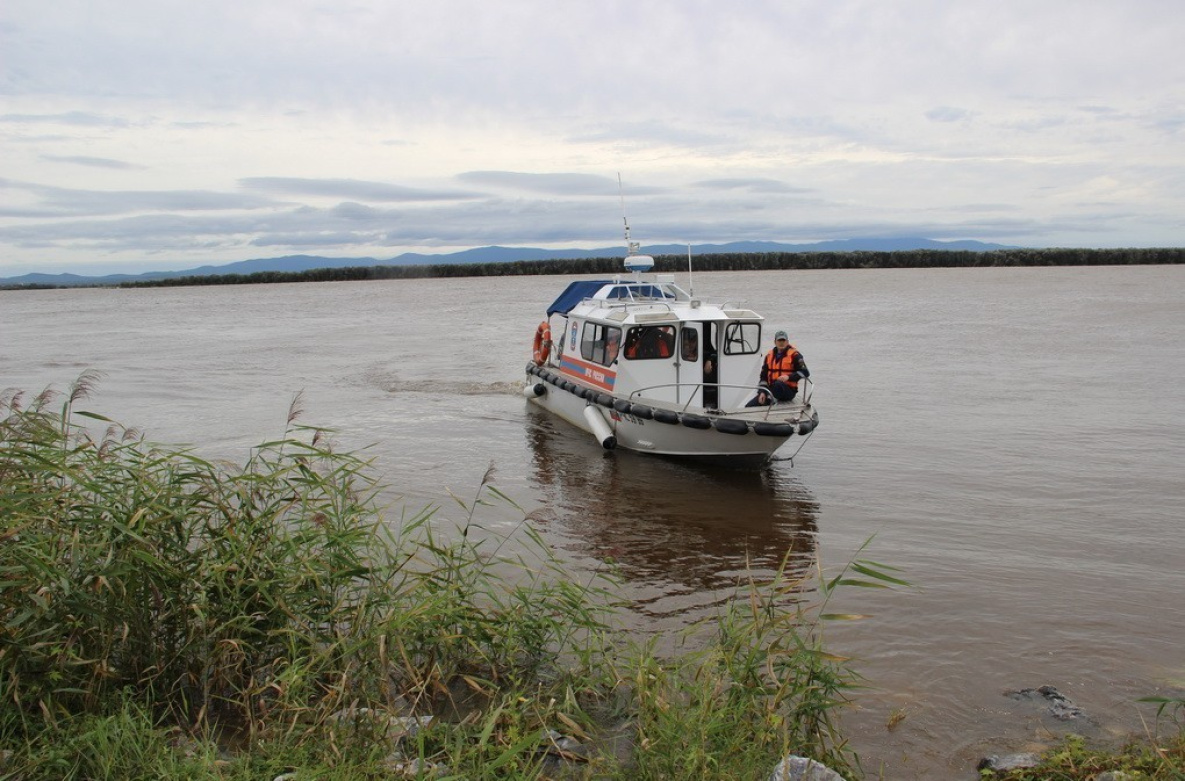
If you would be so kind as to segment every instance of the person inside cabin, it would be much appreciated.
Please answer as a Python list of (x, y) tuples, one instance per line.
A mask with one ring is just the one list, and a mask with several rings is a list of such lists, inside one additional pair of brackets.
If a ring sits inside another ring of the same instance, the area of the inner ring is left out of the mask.
[(605, 353), (605, 365), (612, 365), (617, 359), (620, 347), (620, 330), (611, 328), (608, 332)]
[(669, 327), (656, 327), (652, 326), (643, 329), (639, 351), (639, 357), (646, 358), (667, 358), (673, 354), (673, 332)]
[(675, 335), (674, 328), (670, 326), (641, 326), (631, 328), (627, 336), (625, 348), (625, 356), (630, 359), (643, 359), (666, 358), (673, 356)]
[[(704, 407), (713, 408), (717, 405), (717, 396), (715, 354), (711, 347), (710, 341), (706, 341), (702, 362), (703, 381), (702, 390)], [(691, 364), (701, 363), (698, 332), (693, 327), (684, 327), (681, 332), (682, 336), (680, 355), (682, 361)]]
[(638, 357), (638, 350), (640, 329), (636, 328), (631, 328), (627, 333), (624, 348), (624, 353), (627, 359), (634, 359)]
[(673, 328), (669, 326), (662, 326), (657, 329), (659, 333), (658, 338), (658, 353), (659, 357), (669, 357), (674, 354), (675, 336), (675, 332)]
[(681, 359), (685, 362), (694, 363), (699, 361), (698, 333), (694, 328), (686, 327), (682, 331)]
[(793, 400), (797, 394), (799, 381), (811, 375), (800, 352), (789, 342), (787, 332), (779, 330), (775, 334), (775, 346), (766, 356), (761, 370), (760, 381), (762, 388), (754, 399), (747, 403), (747, 407), (766, 405)]
[(714, 408), (718, 407), (718, 377), (717, 354), (710, 340), (706, 340), (703, 361), (704, 391), (704, 401), (705, 407)]

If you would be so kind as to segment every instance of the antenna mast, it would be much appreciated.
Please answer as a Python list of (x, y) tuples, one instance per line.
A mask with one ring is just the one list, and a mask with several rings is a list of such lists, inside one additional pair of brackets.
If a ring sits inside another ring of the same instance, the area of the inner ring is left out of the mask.
[(627, 248), (627, 254), (632, 255), (637, 254), (639, 245), (631, 241), (630, 230), (625, 206), (623, 185), (620, 172), (618, 173), (619, 191), (624, 227), (624, 236)]
[(624, 226), (624, 233), (627, 249), (627, 254), (624, 264), (626, 269), (636, 274), (641, 272), (650, 270), (654, 264), (653, 258), (648, 255), (639, 254), (640, 244), (631, 240), (629, 224), (625, 209), (624, 192), (620, 171), (618, 175), (619, 187)]

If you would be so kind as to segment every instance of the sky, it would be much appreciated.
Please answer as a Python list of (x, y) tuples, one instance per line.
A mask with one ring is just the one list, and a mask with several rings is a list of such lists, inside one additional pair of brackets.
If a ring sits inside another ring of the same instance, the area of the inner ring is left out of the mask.
[(1033, 247), (1180, 247), (1185, 242), (1185, 3), (1175, 0), (200, 0), (4, 0), (0, 5), (0, 278), (29, 272), (98, 274), (179, 269), (285, 255), (392, 258), (405, 252), (443, 253), (487, 245), (560, 248), (621, 246), (624, 215), (636, 240), (646, 243), (808, 242), (855, 237), (965, 239)]

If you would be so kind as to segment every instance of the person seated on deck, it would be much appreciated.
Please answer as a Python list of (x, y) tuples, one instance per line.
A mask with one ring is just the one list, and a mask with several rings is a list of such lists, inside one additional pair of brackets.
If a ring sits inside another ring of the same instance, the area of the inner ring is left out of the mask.
[(810, 373), (801, 354), (788, 340), (786, 331), (778, 331), (775, 335), (775, 346), (765, 358), (761, 371), (760, 382), (763, 387), (756, 397), (747, 403), (745, 407), (752, 407), (792, 401), (797, 394), (799, 380), (809, 377)]

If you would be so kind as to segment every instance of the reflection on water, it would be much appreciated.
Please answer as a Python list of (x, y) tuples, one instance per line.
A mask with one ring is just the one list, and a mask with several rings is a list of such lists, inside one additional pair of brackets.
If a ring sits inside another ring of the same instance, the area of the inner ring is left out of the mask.
[(818, 504), (801, 484), (770, 469), (757, 472), (724, 470), (622, 451), (604, 452), (592, 437), (533, 407), (527, 418), (526, 435), (532, 457), (532, 477), (545, 507), (532, 515), (558, 548), (598, 562), (613, 561), (621, 575), (642, 593), (637, 603), (644, 615), (685, 617), (720, 601), (723, 592), (750, 576), (769, 578), (785, 560), (787, 575), (802, 576), (815, 561)]

